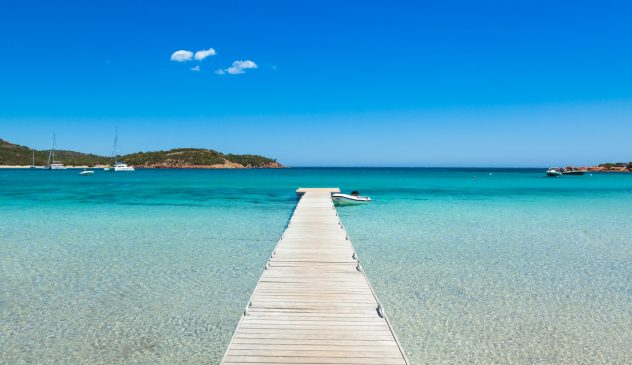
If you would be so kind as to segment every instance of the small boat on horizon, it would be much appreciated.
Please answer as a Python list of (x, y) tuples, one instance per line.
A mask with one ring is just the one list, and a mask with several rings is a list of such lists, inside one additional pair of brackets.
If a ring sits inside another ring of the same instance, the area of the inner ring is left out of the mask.
[(114, 144), (114, 163), (113, 167), (110, 167), (104, 168), (104, 171), (123, 172), (131, 172), (135, 171), (134, 167), (130, 166), (125, 163), (121, 161), (118, 161), (118, 128), (116, 128)]
[(550, 177), (558, 177), (566, 175), (570, 175), (579, 176), (583, 175), (588, 171), (584, 170), (579, 170), (571, 168), (565, 168), (551, 167), (546, 171), (546, 175)]
[(49, 170), (64, 170), (68, 168), (65, 166), (60, 162), (55, 160), (56, 138), (56, 136), (54, 132), (53, 137), (52, 147), (49, 153), (49, 157), (47, 163), (44, 167), (44, 169)]
[(550, 177), (558, 177), (562, 176), (562, 173), (561, 173), (559, 168), (550, 168), (546, 171), (546, 175)]
[(114, 171), (116, 172), (135, 171), (134, 167), (130, 166), (123, 162), (118, 161), (114, 166)]
[(371, 202), (371, 198), (367, 196), (360, 196), (359, 191), (354, 191), (349, 194), (337, 193), (332, 194), (332, 198), (334, 202), (339, 205), (360, 204)]

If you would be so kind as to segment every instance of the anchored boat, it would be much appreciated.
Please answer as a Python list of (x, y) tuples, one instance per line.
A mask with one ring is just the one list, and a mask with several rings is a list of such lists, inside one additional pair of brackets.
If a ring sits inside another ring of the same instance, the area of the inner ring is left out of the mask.
[(588, 171), (584, 170), (579, 170), (572, 168), (561, 168), (553, 167), (551, 168), (550, 168), (546, 171), (546, 175), (550, 177), (558, 177), (566, 175), (573, 175), (578, 176), (583, 175)]
[(55, 160), (56, 138), (55, 134), (53, 134), (53, 141), (51, 150), (50, 150), (48, 159), (47, 163), (44, 167), (44, 169), (51, 170), (64, 170), (68, 168), (65, 166), (60, 162)]
[(350, 194), (336, 193), (332, 194), (332, 198), (334, 202), (340, 205), (353, 204), (361, 204), (370, 202), (371, 198), (367, 196), (360, 196), (359, 192), (354, 191)]
[(118, 161), (118, 129), (116, 129), (115, 139), (114, 144), (114, 167), (110, 169), (106, 170), (104, 168), (104, 171), (125, 172), (128, 172), (135, 171), (134, 167), (130, 166), (125, 163), (121, 161)]
[(135, 171), (134, 167), (130, 166), (125, 163), (121, 162), (117, 162), (114, 167), (114, 171), (117, 172), (131, 171)]
[(546, 175), (550, 177), (558, 177), (562, 176), (562, 174), (559, 168), (550, 168), (546, 171)]
[(562, 171), (562, 175), (576, 175), (578, 176), (583, 175), (588, 171), (584, 170), (574, 170), (564, 169), (564, 171)]
[(36, 150), (32, 149), (32, 165), (30, 167), (31, 169), (35, 169), (36, 168), (35, 163), (35, 151)]

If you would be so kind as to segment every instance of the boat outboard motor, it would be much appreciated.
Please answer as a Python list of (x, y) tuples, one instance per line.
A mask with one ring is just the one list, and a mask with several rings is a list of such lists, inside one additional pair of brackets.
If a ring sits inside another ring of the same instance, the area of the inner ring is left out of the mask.
[(357, 191), (352, 191), (350, 195), (355, 196), (359, 196), (359, 192)]

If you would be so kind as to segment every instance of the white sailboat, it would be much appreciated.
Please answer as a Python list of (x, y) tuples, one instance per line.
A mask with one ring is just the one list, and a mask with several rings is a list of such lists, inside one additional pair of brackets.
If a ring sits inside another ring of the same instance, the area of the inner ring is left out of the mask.
[(114, 167), (114, 171), (117, 172), (125, 172), (130, 171), (128, 172), (135, 171), (134, 167), (130, 166), (123, 162), (117, 162)]
[(114, 166), (113, 168), (114, 172), (129, 172), (134, 171), (136, 170), (132, 167), (121, 161), (118, 161), (118, 129), (117, 127), (115, 135), (114, 148), (115, 152), (114, 157)]
[(32, 165), (30, 167), (31, 169), (35, 169), (36, 168), (35, 163), (35, 151), (36, 150), (32, 149)]
[(52, 147), (49, 153), (49, 157), (47, 163), (44, 167), (44, 169), (51, 170), (64, 170), (68, 168), (65, 166), (60, 162), (55, 160), (55, 159), (56, 137), (54, 132), (53, 137), (53, 142)]

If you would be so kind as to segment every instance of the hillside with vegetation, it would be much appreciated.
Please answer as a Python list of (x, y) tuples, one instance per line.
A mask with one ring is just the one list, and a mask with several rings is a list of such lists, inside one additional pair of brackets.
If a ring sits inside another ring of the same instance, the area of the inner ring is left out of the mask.
[[(0, 139), (0, 165), (18, 166), (31, 165), (33, 157), (33, 150), (28, 147), (11, 143), (7, 141)], [(112, 159), (96, 155), (64, 150), (55, 150), (55, 160), (62, 161), (65, 165), (72, 166), (90, 166), (109, 163)], [(36, 151), (35, 152), (35, 165), (40, 166), (45, 165), (49, 157), (49, 150)]]
[[(283, 166), (273, 159), (257, 155), (249, 155), (225, 154), (213, 150), (192, 148), (179, 148), (166, 151), (140, 152), (129, 154), (118, 158), (131, 166), (150, 168), (275, 168)], [(19, 145), (0, 139), (0, 165), (9, 166), (26, 166), (32, 164), (33, 150), (28, 147)], [(55, 160), (59, 161), (68, 166), (86, 166), (107, 165), (112, 163), (112, 158), (72, 151), (58, 150), (55, 154)], [(49, 155), (49, 150), (35, 151), (35, 166), (41, 166), (47, 163)]]
[(234, 168), (283, 167), (276, 160), (261, 156), (255, 155), (245, 155), (225, 154), (213, 150), (192, 148), (177, 148), (166, 151), (140, 152), (123, 156), (122, 159), (127, 163), (134, 166), (141, 166), (155, 168), (171, 168), (175, 167), (208, 168), (219, 167)]

